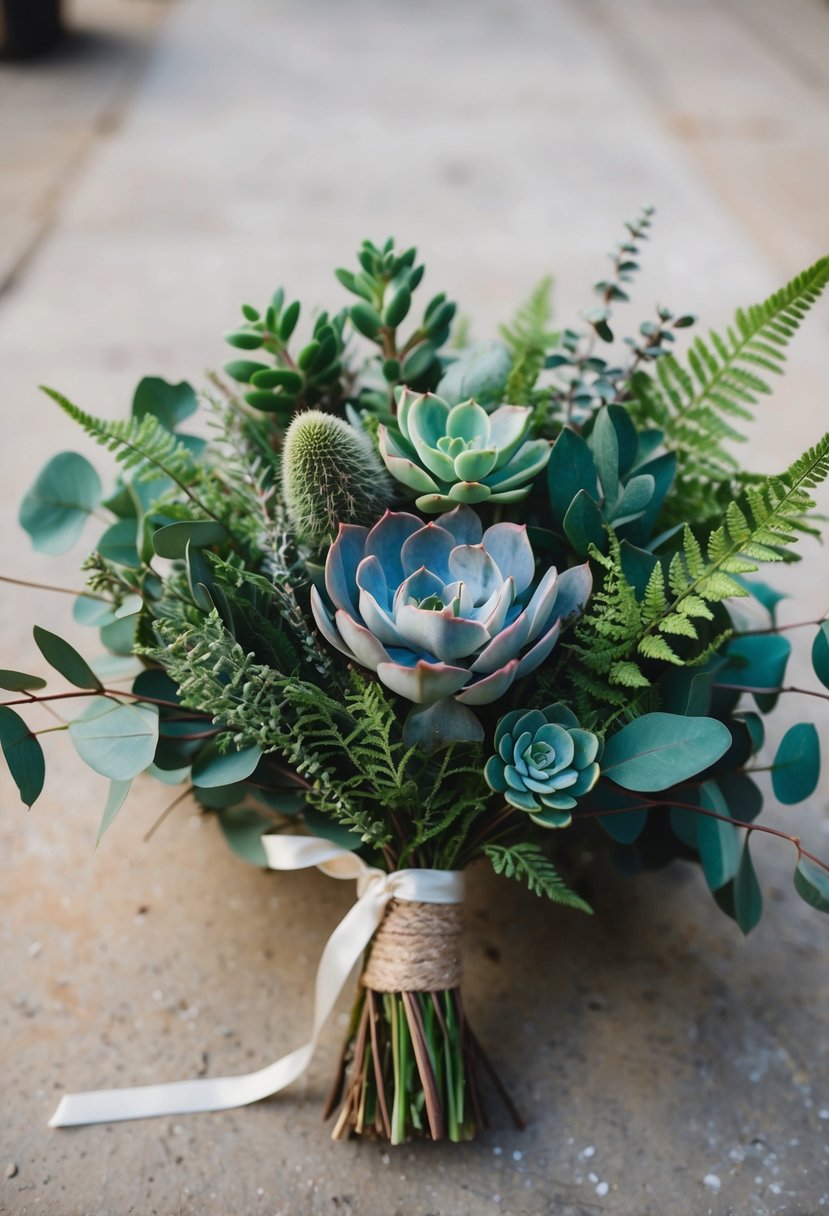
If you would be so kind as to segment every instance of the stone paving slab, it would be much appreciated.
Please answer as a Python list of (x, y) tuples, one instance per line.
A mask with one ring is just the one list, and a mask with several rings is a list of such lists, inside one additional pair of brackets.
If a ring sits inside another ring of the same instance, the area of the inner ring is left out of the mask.
[[(463, 1216), (470, 1211), (525, 1216), (783, 1216), (816, 1216), (829, 1202), (829, 982), (826, 924), (792, 896), (788, 849), (763, 839), (754, 850), (768, 896), (767, 920), (748, 942), (715, 910), (698, 874), (682, 867), (632, 883), (584, 857), (578, 871), (597, 910), (592, 919), (544, 905), (479, 870), (472, 875), (466, 1004), (531, 1123), (521, 1134), (503, 1118), (473, 1146), (333, 1145), (318, 1118), (344, 1017), (330, 1027), (306, 1079), (272, 1102), (228, 1113), (50, 1133), (44, 1124), (63, 1089), (253, 1070), (300, 1043), (310, 1016), (310, 979), (324, 941), (351, 901), (349, 892), (315, 874), (260, 875), (230, 857), (211, 821), (183, 806), (146, 846), (141, 838), (163, 808), (163, 790), (143, 782), (100, 850), (92, 848), (104, 790), (52, 736), (47, 793), (27, 816), (4, 778), (0, 824), (0, 889), (4, 898), (0, 1019), (0, 1159), (17, 1167), (0, 1185), (0, 1213), (60, 1216), (277, 1216)], [(665, 128), (619, 41), (579, 5), (484, 0), (412, 5), (366, 0), (180, 0), (125, 119), (79, 172), (37, 254), (0, 302), (0, 403), (8, 441), (0, 449), (0, 488), (6, 521), (45, 456), (60, 448), (91, 449), (36, 393), (36, 382), (54, 383), (95, 412), (122, 415), (140, 374), (197, 377), (224, 357), (217, 335), (234, 320), (236, 301), (263, 299), (276, 283), (333, 304), (342, 298), (329, 273), (367, 235), (418, 241), (429, 260), (429, 284), (460, 297), (484, 337), (544, 273), (555, 269), (561, 311), (581, 308), (622, 220), (650, 200), (661, 214), (638, 299), (646, 309), (654, 295), (718, 321), (798, 268), (779, 265), (770, 215), (766, 242), (745, 210)], [(781, 467), (826, 425), (826, 307), (795, 346), (786, 388), (761, 413), (751, 454), (762, 467)], [(31, 620), (89, 642), (68, 626), (68, 600), (7, 589), (0, 598), (2, 653), (37, 671)], [(0, 534), (3, 570), (72, 586), (77, 559), (38, 559), (10, 524)], [(785, 824), (827, 850), (825, 783), (808, 810), (785, 811)], [(805, 616), (826, 609), (826, 580), (811, 566), (786, 572)], [(828, 166), (821, 165), (800, 208), (822, 216)], [(700, 62), (700, 97), (712, 97), (721, 72)], [(780, 733), (799, 711), (787, 702), (775, 728)], [(659, 52), (681, 59), (684, 47), (664, 41)], [(808, 678), (802, 653), (793, 678)]]
[(0, 293), (22, 269), (59, 211), (65, 195), (99, 140), (112, 132), (144, 64), (170, 0), (75, 0), (65, 13), (66, 32), (62, 41), (43, 57), (16, 63), (0, 62)]

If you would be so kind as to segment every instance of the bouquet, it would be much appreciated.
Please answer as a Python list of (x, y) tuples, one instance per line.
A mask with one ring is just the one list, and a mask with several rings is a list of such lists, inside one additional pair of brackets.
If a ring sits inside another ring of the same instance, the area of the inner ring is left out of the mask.
[[(771, 832), (795, 847), (794, 887), (818, 911), (829, 912), (829, 867), (794, 837), (758, 822), (764, 797), (753, 775), (768, 767), (776, 801), (787, 805), (810, 797), (819, 777), (819, 735), (809, 721), (788, 728), (761, 766), (765, 719), (784, 692), (790, 642), (776, 615), (781, 595), (754, 575), (761, 563), (796, 561), (799, 537), (818, 532), (812, 491), (829, 473), (829, 434), (775, 477), (748, 472), (732, 451), (801, 321), (829, 280), (826, 257), (720, 332), (681, 342), (695, 318), (660, 306), (619, 343), (613, 334), (652, 221), (649, 208), (628, 225), (592, 306), (573, 327), (554, 327), (545, 280), (495, 340), (474, 343), (443, 292), (414, 307), (425, 269), (414, 249), (363, 242), (354, 268), (335, 271), (352, 303), (313, 315), (300, 340), (301, 304), (278, 289), (263, 311), (247, 305), (227, 339), (235, 355), (201, 392), (151, 376), (138, 385), (128, 420), (102, 421), (48, 388), (55, 404), (117, 457), (118, 475), (106, 492), (86, 457), (64, 452), (50, 459), (23, 502), (19, 519), (40, 552), (63, 553), (103, 509), (108, 523), (83, 565), (87, 578), (73, 617), (98, 631), (107, 657), (88, 661), (62, 638), (35, 625), (34, 640), (45, 661), (72, 687), (54, 692), (39, 675), (1, 672), (0, 743), (24, 804), (32, 806), (44, 785), (44, 752), (32, 713), (81, 705), (65, 729), (82, 761), (111, 781), (97, 836), (106, 832), (142, 772), (196, 799), (246, 862), (275, 869), (309, 866), (357, 882), (358, 900), (326, 945), (318, 973), (312, 1039), (255, 1075), (68, 1095), (51, 1122), (59, 1125), (236, 1106), (277, 1092), (305, 1070), (321, 1026), (358, 960), (364, 964), (328, 1107), (336, 1137), (467, 1139), (487, 1123), (486, 1090), (495, 1088), (518, 1123), (521, 1119), (470, 1024), (461, 994), (463, 872), (476, 861), (577, 913), (591, 910), (564, 877), (571, 842), (590, 836), (630, 872), (679, 860), (697, 862), (719, 907), (747, 934), (761, 918), (762, 894), (749, 849), (753, 832)], [(814, 676), (829, 690), (829, 621), (812, 621)]]

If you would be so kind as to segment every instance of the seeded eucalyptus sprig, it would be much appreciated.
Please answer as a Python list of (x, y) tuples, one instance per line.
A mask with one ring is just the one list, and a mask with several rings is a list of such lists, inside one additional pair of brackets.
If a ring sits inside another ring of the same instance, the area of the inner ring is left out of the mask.
[(342, 268), (335, 272), (340, 283), (359, 299), (349, 310), (350, 320), (355, 329), (378, 346), (381, 375), (377, 389), (365, 388), (358, 399), (361, 406), (383, 416), (393, 412), (394, 389), (403, 383), (418, 391), (430, 391), (436, 388), (443, 372), (438, 350), (447, 342), (456, 307), (442, 292), (434, 296), (425, 308), (421, 321), (406, 338), (398, 332), (400, 327), (410, 314), (413, 294), (423, 279), (424, 265), (417, 262), (417, 250), (413, 246), (400, 253), (395, 250), (393, 237), (389, 237), (381, 248), (366, 240), (357, 254), (360, 266), (357, 272)]

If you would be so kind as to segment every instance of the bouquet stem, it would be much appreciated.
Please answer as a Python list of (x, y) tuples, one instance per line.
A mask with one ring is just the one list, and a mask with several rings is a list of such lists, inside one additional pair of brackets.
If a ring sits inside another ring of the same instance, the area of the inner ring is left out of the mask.
[(459, 987), (433, 992), (409, 991), (379, 994), (361, 982), (337, 1076), (324, 1111), (327, 1119), (343, 1101), (331, 1135), (337, 1140), (356, 1135), (374, 1137), (398, 1145), (415, 1136), (457, 1142), (473, 1138), (477, 1131), (489, 1126), (481, 1082), (482, 1069), (487, 1073), (519, 1129), (525, 1125), (466, 1019)]

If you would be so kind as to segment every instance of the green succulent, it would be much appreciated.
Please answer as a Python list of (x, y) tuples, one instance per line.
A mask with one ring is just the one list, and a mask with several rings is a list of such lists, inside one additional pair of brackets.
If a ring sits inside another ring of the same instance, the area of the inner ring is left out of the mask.
[(657, 430), (637, 431), (623, 406), (612, 404), (600, 409), (585, 436), (568, 427), (561, 431), (553, 447), (547, 471), (553, 530), (581, 556), (587, 556), (591, 544), (605, 553), (608, 546), (606, 525), (611, 527), (620, 538), (643, 547), (651, 536), (664, 500), (673, 482), (676, 469), (675, 453), (659, 452), (664, 434)]
[(393, 495), (391, 482), (366, 437), (344, 420), (317, 410), (309, 410), (296, 415), (286, 433), (282, 458), (282, 487), (286, 509), (298, 537), (318, 550), (331, 541), (341, 523), (372, 525), (391, 504)]
[(580, 796), (590, 791), (601, 774), (596, 759), (599, 753), (599, 740), (593, 733), (579, 727), (577, 718), (564, 704), (556, 703), (543, 710), (514, 710), (500, 719), (495, 734), (496, 753), (487, 762), (484, 775), (493, 791), (503, 794), (509, 805), (528, 812), (533, 821), (545, 827), (566, 827), (572, 822), (571, 812)]
[(551, 445), (544, 439), (528, 439), (533, 411), (528, 407), (502, 405), (489, 414), (472, 399), (453, 406), (434, 394), (413, 395), (404, 389), (399, 398), (396, 430), (382, 424), (378, 431), (380, 452), (392, 476), (417, 493), (416, 506), (425, 513), (441, 513), (461, 504), (516, 502), (528, 496), (532, 479), (547, 465)]

